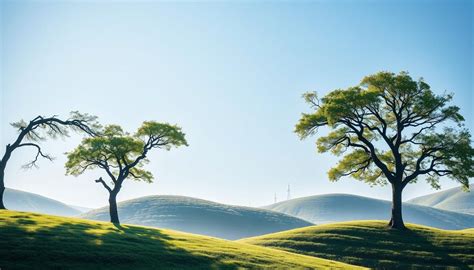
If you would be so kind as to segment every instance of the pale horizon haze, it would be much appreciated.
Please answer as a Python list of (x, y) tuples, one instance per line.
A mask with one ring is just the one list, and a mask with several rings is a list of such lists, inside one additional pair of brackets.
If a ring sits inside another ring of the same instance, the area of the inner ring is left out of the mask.
[[(311, 111), (300, 96), (307, 91), (317, 91), (321, 96), (334, 89), (357, 85), (363, 77), (381, 71), (407, 71), (415, 78), (423, 77), (436, 93), (452, 92), (470, 131), (474, 132), (473, 41), (473, 1), (467, 1), (194, 1), (0, 1), (0, 156), (4, 153), (4, 146), (15, 139), (16, 130), (8, 124), (23, 119), (27, 121), (39, 115), (67, 117), (72, 110), (97, 115), (102, 124), (119, 124), (132, 133), (147, 119), (180, 125), (186, 134), (189, 146), (169, 151), (153, 150), (146, 167), (156, 176), (153, 184), (127, 180), (118, 197), (119, 201), (148, 195), (169, 194), (195, 197), (223, 203), (250, 206), (261, 206), (273, 203), (275, 192), (279, 201), (286, 199), (286, 188), (290, 185), (292, 198), (327, 193), (346, 193), (391, 200), (390, 186), (372, 187), (349, 178), (336, 183), (329, 182), (326, 171), (337, 162), (337, 157), (316, 152), (315, 137), (302, 141), (292, 132), (301, 113)], [(69, 204), (94, 208), (107, 205), (107, 191), (93, 180), (104, 174), (100, 170), (90, 171), (78, 177), (65, 176), (65, 153), (78, 145), (82, 137), (75, 135), (63, 140), (52, 140), (42, 143), (44, 151), (56, 157), (55, 161), (40, 160), (38, 169), (23, 170), (20, 166), (33, 158), (34, 148), (14, 152), (6, 170), (5, 187), (36, 193)], [(404, 200), (434, 192), (426, 183), (421, 181), (404, 189)], [(454, 181), (443, 179), (442, 190), (458, 186)]]

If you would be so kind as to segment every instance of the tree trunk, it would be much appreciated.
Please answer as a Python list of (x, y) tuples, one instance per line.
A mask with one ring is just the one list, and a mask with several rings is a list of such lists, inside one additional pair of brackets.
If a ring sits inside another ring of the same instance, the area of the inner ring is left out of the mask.
[(5, 186), (3, 184), (3, 175), (0, 175), (1, 180), (0, 181), (1, 182), (0, 187), (0, 210), (5, 209), (6, 209), (6, 208), (3, 202), (3, 198), (5, 190)]
[(119, 219), (116, 199), (117, 193), (113, 192), (111, 192), (109, 198), (109, 207), (110, 219), (112, 223), (116, 224), (120, 224)]
[(5, 205), (4, 204), (4, 198), (5, 186), (4, 182), (5, 168), (6, 162), (5, 158), (0, 161), (0, 209), (6, 209)]
[(395, 229), (406, 229), (406, 228), (403, 221), (402, 214), (402, 192), (403, 188), (399, 185), (395, 184), (392, 184), (392, 202), (391, 219), (388, 225), (390, 228)]

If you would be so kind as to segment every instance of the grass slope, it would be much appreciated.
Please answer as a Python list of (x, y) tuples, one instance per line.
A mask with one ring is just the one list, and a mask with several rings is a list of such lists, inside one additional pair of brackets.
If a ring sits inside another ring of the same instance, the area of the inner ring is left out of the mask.
[(389, 230), (385, 228), (387, 222), (377, 221), (352, 221), (314, 226), (240, 240), (239, 242), (264, 246), (317, 257), (325, 258), (368, 267), (382, 269), (474, 269), (474, 229), (455, 231), (442, 230), (418, 225), (408, 224), (409, 231)]
[(36, 194), (18, 190), (6, 188), (4, 198), (5, 205), (7, 209), (15, 210), (20, 211), (26, 211), (39, 213), (56, 215), (63, 216), (73, 216), (77, 215), (81, 213), (79, 210), (58, 201)]
[(441, 209), (474, 215), (474, 192), (471, 191), (474, 189), (474, 184), (470, 186), (470, 192), (463, 191), (460, 187), (454, 188), (415, 198), (408, 201), (410, 203), (427, 206), (433, 207)]
[[(205, 200), (182, 196), (161, 196), (148, 196), (122, 202), (118, 204), (119, 215), (122, 223), (158, 227), (211, 236), (232, 240), (296, 228), (313, 225), (313, 224), (304, 220), (284, 214), (272, 211), (256, 208), (236, 206), (221, 204)], [(80, 216), (87, 219), (109, 221), (109, 210), (107, 206), (103, 208), (91, 211)]]
[[(267, 209), (280, 212), (304, 219), (317, 224), (331, 223), (335, 222), (357, 220), (389, 220), (391, 211), (391, 202), (382, 200), (348, 194), (326, 194), (299, 198), (281, 202), (263, 207)], [(462, 229), (474, 227), (474, 215), (470, 215), (407, 203), (403, 203), (403, 217), (406, 222), (414, 223), (444, 229)]]
[(5, 269), (188, 269), (257, 269), (268, 268), (291, 269), (312, 269), (316, 268), (339, 269), (353, 269), (353, 266), (333, 261), (295, 254), (277, 250), (214, 238), (195, 235), (168, 230), (162, 230), (145, 227), (124, 225), (117, 227), (109, 223), (13, 211), (0, 210), (0, 268)]

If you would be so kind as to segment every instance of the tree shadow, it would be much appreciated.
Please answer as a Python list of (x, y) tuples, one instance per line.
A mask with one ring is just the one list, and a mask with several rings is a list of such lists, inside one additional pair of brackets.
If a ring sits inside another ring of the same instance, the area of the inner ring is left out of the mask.
[(173, 242), (173, 237), (163, 233), (159, 230), (143, 227), (132, 227), (117, 224), (113, 226), (106, 223), (97, 223), (93, 226), (86, 222), (56, 221), (52, 222), (47, 220), (39, 224), (28, 215), (17, 217), (13, 223), (9, 220), (6, 225), (2, 224), (0, 232), (0, 269), (7, 269), (129, 269), (238, 269), (237, 266), (220, 262), (214, 258), (200, 254), (193, 253), (177, 246)]
[[(426, 233), (422, 233), (414, 230), (406, 229), (408, 230), (394, 232), (400, 234), (400, 237), (407, 237), (417, 244), (415, 245), (431, 253), (433, 255), (430, 255), (432, 264), (431, 269), (439, 268), (446, 269), (472, 269), (472, 262), (468, 263), (455, 257), (450, 254), (458, 253), (449, 246), (441, 246), (435, 245)], [(472, 248), (467, 246), (464, 248)], [(462, 250), (465, 252), (467, 250)]]
[(434, 240), (437, 236), (417, 230), (394, 230), (388, 229), (381, 225), (380, 227), (349, 226), (337, 229), (331, 228), (326, 231), (321, 230), (312, 235), (304, 234), (293, 236), (289, 242), (270, 241), (267, 246), (273, 246), (290, 251), (312, 256), (324, 258), (377, 269), (471, 269), (474, 264), (474, 258), (469, 254), (474, 254), (474, 247), (466, 243), (460, 244), (440, 239)]

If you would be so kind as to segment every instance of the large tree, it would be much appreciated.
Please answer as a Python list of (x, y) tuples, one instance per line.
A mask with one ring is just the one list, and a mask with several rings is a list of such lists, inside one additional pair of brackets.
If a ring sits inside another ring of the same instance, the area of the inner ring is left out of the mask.
[(153, 177), (152, 173), (144, 169), (143, 165), (148, 162), (147, 156), (150, 150), (157, 148), (169, 150), (173, 147), (187, 146), (185, 136), (180, 127), (164, 123), (160, 123), (152, 121), (148, 121), (143, 123), (136, 133), (132, 135), (123, 131), (122, 127), (115, 125), (110, 125), (105, 127), (100, 136), (96, 136), (83, 139), (80, 145), (71, 152), (67, 153), (66, 174), (77, 176), (89, 169), (103, 169), (110, 181), (106, 181), (101, 177), (95, 181), (103, 186), (109, 192), (109, 202), (110, 218), (112, 223), (119, 224), (119, 218), (117, 208), (117, 196), (122, 187), (124, 181), (128, 178), (137, 181), (143, 181), (151, 184)]
[(33, 160), (23, 166), (26, 168), (36, 167), (38, 159), (41, 157), (50, 160), (54, 159), (51, 156), (43, 152), (40, 143), (48, 138), (66, 137), (69, 136), (69, 130), (79, 131), (91, 135), (95, 135), (99, 126), (96, 120), (97, 117), (86, 114), (82, 114), (76, 111), (72, 111), (68, 119), (62, 119), (55, 116), (50, 117), (38, 116), (30, 121), (28, 122), (21, 120), (11, 124), (15, 128), (18, 130), (18, 137), (11, 143), (6, 145), (5, 151), (0, 161), (0, 209), (5, 209), (3, 198), (5, 187), (4, 179), (6, 166), (14, 151), (20, 148), (33, 148), (37, 151)]
[(317, 150), (322, 153), (329, 151), (338, 156), (343, 155), (338, 164), (328, 172), (330, 181), (336, 181), (345, 176), (349, 176), (372, 185), (381, 185), (390, 184), (392, 189), (392, 209), (389, 227), (403, 229), (405, 228), (402, 216), (402, 192), (409, 183), (414, 183), (421, 178), (427, 181), (434, 188), (439, 189), (439, 177), (448, 177), (460, 183), (465, 189), (469, 189), (469, 178), (474, 176), (473, 150), (469, 132), (463, 125), (464, 119), (459, 112), (459, 108), (448, 103), (453, 99), (451, 94), (436, 95), (423, 79), (414, 80), (405, 72), (398, 73), (381, 72), (374, 75), (365, 77), (359, 85), (345, 89), (333, 90), (319, 100), (315, 92), (310, 92), (303, 95), (304, 99), (313, 108), (313, 113), (304, 113), (295, 128), (295, 132), (303, 139), (318, 132), (318, 128), (325, 127), (329, 132), (317, 139)]

